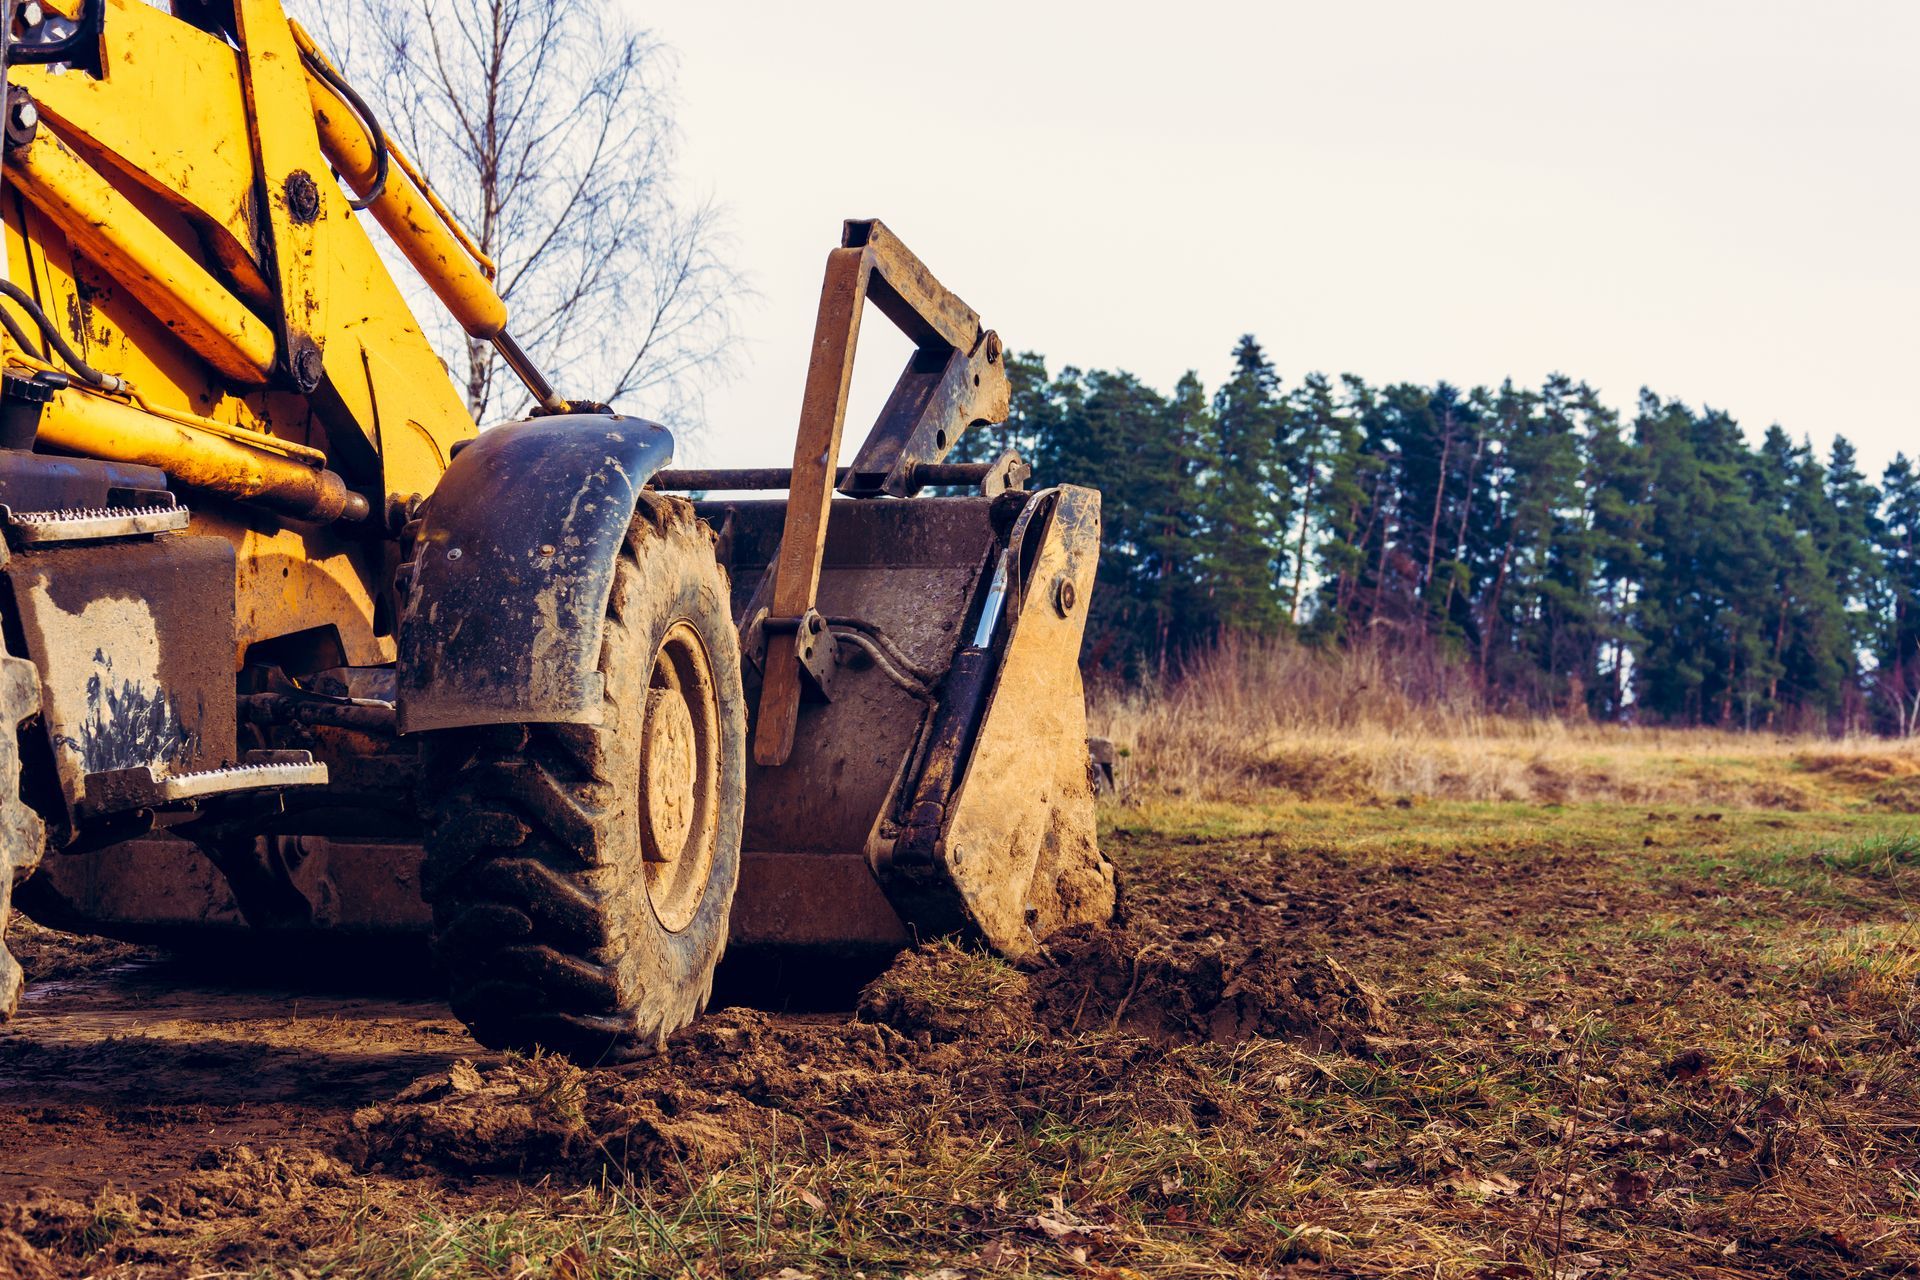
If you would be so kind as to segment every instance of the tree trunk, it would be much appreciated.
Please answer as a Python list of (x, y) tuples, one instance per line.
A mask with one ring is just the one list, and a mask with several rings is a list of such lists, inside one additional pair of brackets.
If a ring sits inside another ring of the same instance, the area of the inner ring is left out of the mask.
[(1447, 489), (1448, 467), (1453, 436), (1453, 422), (1451, 409), (1443, 414), (1443, 446), (1436, 483), (1436, 490), (1429, 530), (1429, 542), (1425, 566), (1418, 586), (1423, 596), (1430, 583), (1437, 551), (1437, 538), (1444, 497)]
[(1777, 697), (1780, 678), (1779, 667), (1784, 648), (1789, 612), (1789, 594), (1784, 585), (1781, 589), (1781, 603), (1777, 625), (1773, 653), (1776, 670), (1770, 678), (1768, 691), (1769, 705), (1765, 723), (1770, 729), (1774, 722), (1778, 707)]
[[(1383, 468), (1376, 481), (1369, 499), (1368, 518), (1358, 546), (1362, 557), (1354, 590), (1356, 602), (1363, 586), (1370, 557), (1369, 549), (1380, 514), (1380, 495), (1386, 481), (1387, 471)], [(1371, 623), (1378, 611), (1379, 578), (1384, 575), (1384, 544), (1381, 564), (1375, 576), (1375, 591), (1367, 611), (1367, 623)]]
[(1290, 625), (1298, 626), (1300, 600), (1303, 584), (1313, 499), (1317, 477), (1318, 441), (1307, 459), (1305, 489), (1302, 500), (1300, 525), (1295, 550), (1295, 570), (1289, 612)]
[[(1722, 728), (1726, 727), (1731, 721), (1731, 715), (1737, 669), (1738, 640), (1735, 632), (1731, 626), (1728, 633), (1729, 645), (1729, 658), (1726, 676), (1726, 686), (1722, 693), (1719, 721)], [(1738, 622), (1738, 615), (1735, 613), (1733, 620)]]
[[(1461, 513), (1456, 526), (1456, 540), (1452, 559), (1458, 565), (1464, 550), (1464, 540), (1474, 494), (1474, 482), (1485, 445), (1485, 431), (1476, 431), (1475, 450), (1468, 469)], [(1453, 573), (1449, 579), (1446, 595), (1441, 611), (1443, 622), (1450, 610), (1451, 600), (1458, 575)]]

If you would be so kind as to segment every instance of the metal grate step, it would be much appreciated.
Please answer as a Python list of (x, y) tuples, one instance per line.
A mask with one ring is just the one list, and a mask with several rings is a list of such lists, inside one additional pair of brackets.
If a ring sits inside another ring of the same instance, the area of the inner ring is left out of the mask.
[(17, 542), (24, 545), (129, 537), (185, 529), (189, 520), (189, 510), (182, 506), (164, 506), (87, 508), (32, 512), (5, 511), (5, 522)]
[(329, 779), (328, 768), (304, 751), (251, 752), (247, 762), (223, 768), (178, 774), (160, 774), (148, 766), (89, 774), (84, 781), (85, 808), (94, 813), (109, 813), (182, 804), (227, 794), (325, 785)]

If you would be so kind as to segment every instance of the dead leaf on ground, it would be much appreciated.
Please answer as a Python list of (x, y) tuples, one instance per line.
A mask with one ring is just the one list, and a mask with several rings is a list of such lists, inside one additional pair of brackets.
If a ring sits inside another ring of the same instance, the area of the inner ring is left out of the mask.
[(1662, 1071), (1667, 1078), (1680, 1081), (1697, 1079), (1707, 1074), (1714, 1064), (1714, 1056), (1711, 1051), (1703, 1047), (1690, 1047), (1681, 1051), (1663, 1064)]
[(1517, 1192), (1521, 1184), (1509, 1176), (1496, 1172), (1476, 1172), (1469, 1170), (1461, 1170), (1448, 1175), (1440, 1184), (1459, 1192), (1480, 1195), (1487, 1197), (1509, 1196)]
[(1045, 1214), (1036, 1214), (1026, 1220), (1026, 1228), (1053, 1240), (1068, 1244), (1085, 1243), (1097, 1237), (1111, 1233), (1112, 1227), (1064, 1220)]
[(1615, 1171), (1611, 1187), (1612, 1199), (1617, 1206), (1630, 1208), (1645, 1204), (1651, 1196), (1652, 1182), (1648, 1175), (1638, 1170), (1622, 1168)]
[(976, 1256), (979, 1264), (987, 1268), (996, 1270), (1020, 1265), (1024, 1260), (1024, 1252), (1004, 1238), (995, 1238), (980, 1248)]
[(554, 1280), (583, 1280), (589, 1273), (589, 1258), (583, 1247), (577, 1242), (568, 1246), (550, 1259), (549, 1272)]

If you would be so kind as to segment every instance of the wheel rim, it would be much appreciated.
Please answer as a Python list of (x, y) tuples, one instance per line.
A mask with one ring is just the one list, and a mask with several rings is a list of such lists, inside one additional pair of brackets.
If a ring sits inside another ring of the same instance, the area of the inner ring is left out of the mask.
[(693, 625), (681, 620), (668, 629), (656, 655), (647, 692), (641, 751), (641, 842), (647, 891), (655, 914), (664, 928), (675, 933), (689, 926), (703, 900), (716, 854), (721, 714), (711, 660)]

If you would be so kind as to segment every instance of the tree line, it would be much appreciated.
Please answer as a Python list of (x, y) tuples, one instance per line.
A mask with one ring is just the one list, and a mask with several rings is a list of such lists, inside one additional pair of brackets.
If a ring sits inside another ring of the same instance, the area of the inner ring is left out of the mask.
[(1121, 371), (1049, 369), (1038, 354), (1012, 356), (1013, 410), (1006, 424), (974, 433), (967, 456), (1017, 448), (1045, 481), (1085, 483), (1103, 490), (1105, 547), (1085, 651), (1090, 665), (1132, 678), (1166, 677), (1185, 656), (1232, 633), (1292, 634), (1319, 646), (1377, 643), (1438, 649), (1501, 710), (1617, 721), (1802, 731), (1915, 733), (1920, 723), (1920, 469), (1901, 454), (1874, 485), (1843, 436), (1821, 453), (1774, 425), (1756, 447), (1729, 415), (1643, 391), (1629, 417), (1605, 405), (1588, 385), (1556, 374), (1539, 387), (1388, 384), (1314, 374), (1287, 388), (1260, 344), (1248, 335), (1235, 346), (1232, 376), (1212, 392), (1191, 372), (1166, 394)]

